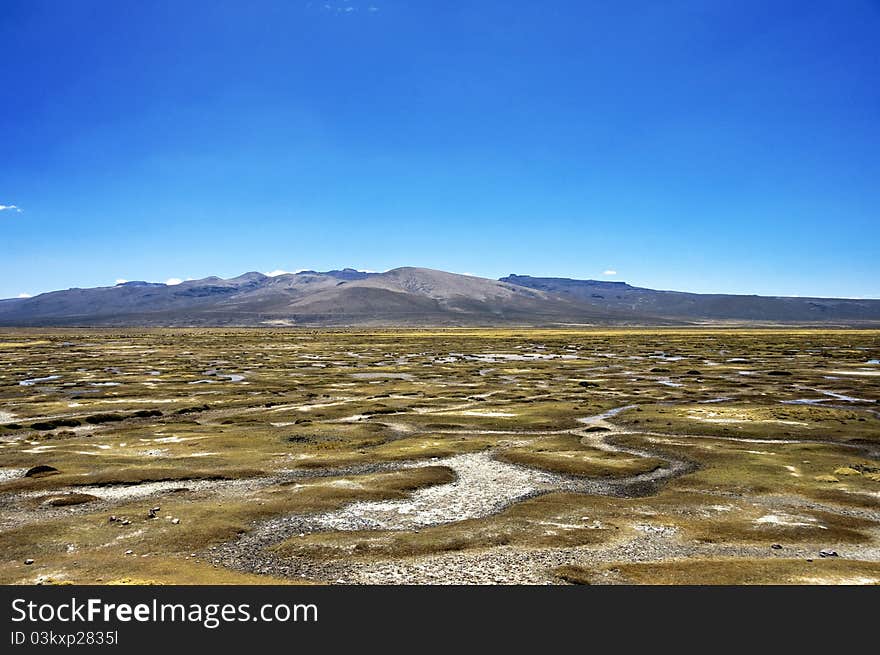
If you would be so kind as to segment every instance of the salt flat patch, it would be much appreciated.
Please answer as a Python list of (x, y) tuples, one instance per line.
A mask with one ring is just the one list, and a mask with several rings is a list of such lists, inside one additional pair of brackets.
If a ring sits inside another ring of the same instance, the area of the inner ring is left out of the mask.
[(804, 426), (808, 426), (808, 423), (804, 422), (778, 419), (759, 419), (742, 416), (726, 417), (721, 417), (715, 412), (706, 412), (702, 414), (687, 414), (686, 419), (703, 422), (721, 424), (752, 423), (767, 423)]
[(157, 443), (165, 444), (170, 443), (181, 443), (187, 441), (196, 440), (200, 440), (208, 437), (207, 435), (203, 436), (187, 437), (174, 436), (160, 437), (152, 439), (141, 439), (141, 441), (151, 441)]
[(32, 386), (39, 383), (60, 379), (62, 377), (59, 375), (51, 375), (43, 377), (33, 378), (26, 379), (19, 382), (19, 386)]
[(880, 376), (880, 371), (872, 370), (832, 370), (826, 372), (837, 375), (856, 376), (872, 376), (870, 377)]
[(570, 354), (559, 355), (550, 353), (483, 353), (481, 354), (467, 355), (463, 358), (473, 361), (477, 361), (485, 363), (500, 363), (506, 361), (531, 361), (561, 359), (568, 360), (576, 360), (580, 358), (576, 355)]
[(516, 413), (496, 411), (486, 410), (465, 410), (467, 411), (451, 412), (442, 412), (448, 414), (467, 416), (482, 417), (512, 418), (517, 416)]
[(307, 412), (318, 409), (335, 406), (355, 401), (361, 399), (352, 398), (342, 400), (324, 403), (318, 403), (286, 406), (278, 408), (274, 408), (269, 411), (276, 412), (283, 411), (287, 409), (294, 409), (297, 411)]
[(339, 510), (319, 515), (310, 521), (317, 529), (340, 530), (383, 529), (411, 529), (434, 524), (445, 523), (492, 515), (511, 503), (540, 491), (560, 487), (560, 478), (552, 474), (520, 467), (495, 460), (487, 453), (471, 453), (436, 460), (419, 466), (444, 466), (453, 470), (458, 478), (453, 482), (418, 490), (408, 499), (389, 501), (366, 501), (353, 503)]
[(0, 468), (0, 482), (3, 482), (24, 477), (24, 475), (28, 469), (26, 468), (7, 468), (3, 467), (5, 468)]
[(589, 425), (593, 425), (599, 423), (615, 416), (624, 411), (636, 408), (638, 405), (629, 405), (611, 409), (596, 415), (576, 419), (579, 422)]
[(798, 516), (787, 514), (766, 514), (754, 520), (755, 524), (768, 524), (789, 527), (806, 527), (824, 529), (828, 528), (819, 524), (815, 518)]
[(874, 403), (876, 400), (858, 398), (835, 392), (826, 390), (814, 389), (818, 392), (837, 400), (840, 400), (845, 402), (866, 403)]
[(16, 417), (13, 413), (6, 411), (0, 411), (0, 423), (10, 422), (14, 421)]
[(152, 457), (164, 457), (169, 456), (170, 452), (168, 449), (149, 449), (147, 450), (143, 450), (136, 453), (141, 456)]
[[(232, 480), (190, 480), (183, 479), (179, 480), (156, 482), (145, 482), (134, 484), (101, 485), (97, 486), (85, 485), (68, 489), (79, 493), (83, 493), (95, 496), (102, 500), (113, 502), (135, 500), (146, 498), (185, 487), (191, 492), (208, 491), (217, 492), (230, 490), (240, 487), (246, 488), (253, 483), (254, 479)], [(54, 493), (63, 493), (66, 489), (59, 489)], [(45, 492), (31, 492), (35, 495)]]
[(371, 417), (371, 415), (365, 414), (357, 414), (337, 419), (331, 422), (344, 423), (357, 422)]
[(95, 399), (93, 404), (124, 404), (128, 403), (145, 404), (164, 404), (182, 402), (190, 400), (187, 396), (182, 398), (159, 399), (143, 398), (104, 399)]
[(362, 484), (356, 481), (344, 478), (342, 479), (334, 480), (326, 484), (330, 486), (340, 488), (355, 489), (359, 489), (364, 488)]

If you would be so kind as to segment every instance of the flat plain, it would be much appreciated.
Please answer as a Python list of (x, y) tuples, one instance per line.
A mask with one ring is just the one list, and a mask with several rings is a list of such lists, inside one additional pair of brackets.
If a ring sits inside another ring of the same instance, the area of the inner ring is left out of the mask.
[(835, 584), (880, 584), (880, 331), (805, 329), (643, 329), (284, 330), (280, 329), (77, 329), (0, 331), (0, 584), (203, 583), (344, 583)]

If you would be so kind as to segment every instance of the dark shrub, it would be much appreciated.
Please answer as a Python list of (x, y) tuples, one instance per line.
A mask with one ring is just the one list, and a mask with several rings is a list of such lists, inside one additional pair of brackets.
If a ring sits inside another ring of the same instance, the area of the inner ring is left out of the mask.
[(58, 469), (54, 467), (46, 465), (39, 465), (29, 469), (25, 474), (25, 477), (40, 477), (57, 473), (59, 473)]
[(86, 417), (85, 422), (92, 424), (101, 424), (111, 422), (117, 422), (125, 420), (123, 415), (111, 413), (107, 413), (105, 414), (97, 414)]

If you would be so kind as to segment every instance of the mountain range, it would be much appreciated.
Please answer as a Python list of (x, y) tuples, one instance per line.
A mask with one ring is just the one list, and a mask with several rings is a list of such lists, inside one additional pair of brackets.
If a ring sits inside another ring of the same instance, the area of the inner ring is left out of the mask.
[(173, 285), (135, 281), (107, 287), (55, 291), (28, 298), (0, 300), (0, 326), (351, 326), (636, 325), (681, 325), (715, 323), (863, 324), (880, 323), (880, 300), (756, 296), (750, 295), (700, 294), (642, 288), (619, 282), (511, 275), (498, 280), (405, 266), (379, 274), (347, 269), (322, 272), (308, 271), (271, 276), (253, 271), (230, 279), (211, 277)]

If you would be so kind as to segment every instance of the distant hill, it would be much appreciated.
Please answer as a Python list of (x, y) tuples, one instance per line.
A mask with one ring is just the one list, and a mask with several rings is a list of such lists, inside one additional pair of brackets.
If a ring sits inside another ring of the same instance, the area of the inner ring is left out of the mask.
[(769, 297), (752, 295), (702, 294), (673, 291), (661, 291), (636, 287), (620, 282), (508, 275), (502, 281), (577, 301), (585, 301), (613, 310), (624, 311), (642, 315), (671, 318), (687, 321), (722, 320), (757, 322), (825, 322), (880, 321), (880, 300), (789, 297)]
[(880, 301), (695, 294), (645, 289), (618, 282), (548, 278), (513, 275), (497, 280), (421, 268), (404, 267), (377, 274), (348, 269), (323, 272), (307, 271), (270, 277), (253, 271), (230, 279), (211, 277), (172, 285), (144, 282), (126, 282), (115, 286), (57, 291), (23, 299), (0, 300), (0, 326), (388, 326), (573, 325), (671, 325), (720, 320), (755, 322), (844, 323), (880, 322)]

